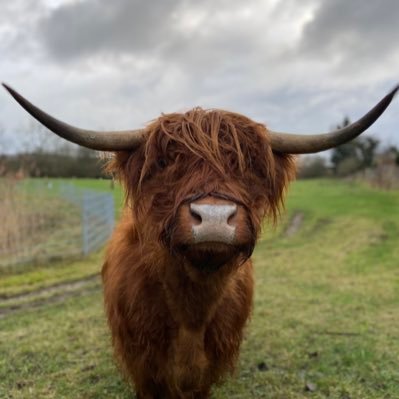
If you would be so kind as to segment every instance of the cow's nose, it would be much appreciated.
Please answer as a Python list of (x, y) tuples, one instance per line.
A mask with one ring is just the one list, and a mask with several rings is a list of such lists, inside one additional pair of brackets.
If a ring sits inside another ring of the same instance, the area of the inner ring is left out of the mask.
[(230, 224), (229, 221), (237, 212), (237, 205), (233, 204), (226, 205), (198, 204), (192, 203), (190, 206), (190, 211), (193, 218), (192, 232), (194, 243), (216, 242), (228, 244), (233, 244), (235, 237), (235, 226)]

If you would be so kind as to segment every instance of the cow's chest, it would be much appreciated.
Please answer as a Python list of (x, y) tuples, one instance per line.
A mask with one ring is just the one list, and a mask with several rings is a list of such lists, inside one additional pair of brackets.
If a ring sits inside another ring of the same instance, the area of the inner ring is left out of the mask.
[(174, 381), (176, 386), (183, 392), (191, 391), (200, 388), (204, 380), (206, 380), (209, 372), (209, 362), (205, 352), (204, 343), (204, 328), (196, 330), (191, 330), (181, 326), (178, 330), (176, 335), (171, 343), (169, 357), (169, 369), (171, 372), (171, 377)]

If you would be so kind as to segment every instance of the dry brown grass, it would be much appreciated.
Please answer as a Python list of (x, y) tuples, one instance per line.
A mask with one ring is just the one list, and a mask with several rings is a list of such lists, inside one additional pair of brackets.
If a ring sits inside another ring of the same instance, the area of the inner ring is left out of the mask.
[(57, 253), (53, 249), (65, 241), (65, 237), (57, 240), (59, 230), (65, 231), (66, 226), (70, 227), (71, 234), (67, 235), (68, 241), (77, 244), (76, 239), (80, 237), (79, 209), (72, 209), (70, 204), (54, 195), (50, 195), (46, 190), (34, 189), (22, 185), (10, 179), (0, 179), (0, 267), (39, 260), (50, 257), (51, 252)]

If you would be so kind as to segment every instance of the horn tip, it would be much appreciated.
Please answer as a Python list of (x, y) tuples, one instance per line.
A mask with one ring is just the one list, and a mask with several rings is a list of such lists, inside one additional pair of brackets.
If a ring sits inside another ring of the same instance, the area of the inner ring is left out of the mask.
[(12, 94), (16, 91), (14, 90), (7, 84), (3, 82), (0, 84), (11, 94)]
[(399, 90), (399, 83), (397, 84), (396, 84), (392, 90), (385, 96), (384, 100), (388, 101), (387, 105), (388, 104), (393, 100), (393, 99), (398, 92)]

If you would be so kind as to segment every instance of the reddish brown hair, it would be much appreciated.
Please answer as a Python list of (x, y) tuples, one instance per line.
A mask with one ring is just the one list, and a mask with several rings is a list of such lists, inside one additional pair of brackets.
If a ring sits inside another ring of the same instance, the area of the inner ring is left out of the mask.
[[(232, 198), (246, 209), (255, 234), (259, 233), (264, 216), (275, 222), (283, 203), (284, 192), (295, 171), (294, 160), (290, 155), (273, 153), (265, 126), (240, 115), (225, 111), (196, 108), (183, 114), (165, 114), (147, 126), (147, 139), (135, 152), (118, 152), (108, 168), (120, 178), (126, 190), (126, 210), (109, 246), (103, 271), (105, 302), (116, 355), (127, 376), (134, 384), (139, 395), (151, 398), (207, 398), (211, 384), (218, 381), (227, 372), (233, 370), (238, 354), (244, 327), (251, 310), (253, 287), (252, 267), (250, 259), (241, 265), (236, 261), (215, 273), (197, 278), (181, 259), (175, 257), (163, 240), (181, 204), (188, 198), (216, 194)], [(192, 396), (185, 396), (184, 392), (191, 392)]]
[[(206, 110), (196, 108), (183, 114), (178, 113), (163, 115), (147, 126), (148, 137), (144, 145), (134, 152), (119, 152), (107, 168), (118, 176), (125, 186), (127, 203), (139, 214), (149, 208), (156, 214), (158, 220), (162, 219), (158, 213), (164, 206), (167, 214), (174, 215), (177, 208), (186, 197), (200, 192), (205, 193), (219, 190), (232, 192), (251, 209), (258, 209), (257, 223), (265, 216), (275, 222), (283, 205), (284, 193), (289, 181), (293, 179), (295, 174), (294, 156), (272, 152), (266, 128), (263, 124), (257, 123), (242, 115), (221, 110)], [(148, 206), (148, 199), (159, 207)], [(168, 198), (159, 198), (169, 192)], [(235, 185), (235, 190), (228, 189)]]

